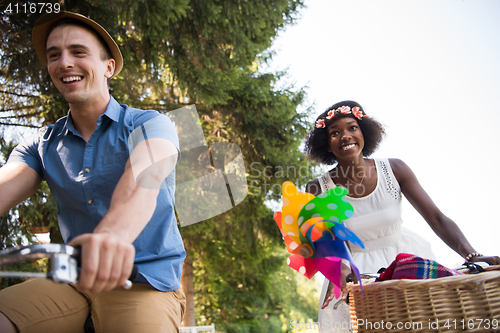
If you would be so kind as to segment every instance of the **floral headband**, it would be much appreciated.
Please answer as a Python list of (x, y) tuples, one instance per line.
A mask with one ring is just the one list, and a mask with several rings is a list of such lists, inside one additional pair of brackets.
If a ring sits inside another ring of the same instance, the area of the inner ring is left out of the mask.
[(355, 117), (360, 120), (362, 120), (362, 118), (367, 117), (367, 116), (361, 108), (356, 106), (351, 109), (349, 106), (342, 106), (338, 108), (333, 110), (328, 111), (327, 115), (325, 118), (321, 118), (316, 121), (316, 128), (324, 128), (326, 127), (325, 122), (327, 120), (332, 119), (335, 115), (340, 113), (343, 114), (351, 114)]

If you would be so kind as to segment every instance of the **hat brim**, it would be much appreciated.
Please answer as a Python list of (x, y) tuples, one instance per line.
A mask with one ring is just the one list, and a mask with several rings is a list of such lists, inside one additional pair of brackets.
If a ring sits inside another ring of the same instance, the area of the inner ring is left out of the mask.
[(115, 61), (115, 70), (112, 77), (116, 76), (121, 70), (123, 66), (123, 59), (119, 48), (115, 41), (103, 27), (94, 21), (80, 14), (64, 11), (57, 13), (49, 13), (44, 15), (40, 18), (36, 22), (32, 32), (32, 39), (36, 53), (41, 61), (47, 66), (46, 43), (51, 26), (62, 19), (71, 18), (83, 22), (101, 36), (108, 46), (112, 56)]

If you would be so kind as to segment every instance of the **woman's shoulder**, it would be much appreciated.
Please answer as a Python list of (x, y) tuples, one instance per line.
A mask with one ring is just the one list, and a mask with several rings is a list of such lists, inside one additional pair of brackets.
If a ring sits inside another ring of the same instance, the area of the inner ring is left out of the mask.
[(387, 158), (387, 159), (389, 162), (392, 169), (402, 169), (409, 168), (407, 164), (402, 160), (397, 158)]
[(396, 158), (387, 158), (388, 162), (389, 161), (391, 168), (400, 168), (406, 166), (407, 166), (405, 162), (400, 159)]
[(394, 174), (394, 175), (399, 182), (403, 179), (408, 172), (411, 172), (411, 169), (409, 167), (403, 160), (395, 158), (388, 158), (391, 168)]
[(319, 181), (319, 179), (317, 178), (311, 180), (307, 183), (305, 191), (316, 196), (320, 194), (321, 193), (321, 189)]

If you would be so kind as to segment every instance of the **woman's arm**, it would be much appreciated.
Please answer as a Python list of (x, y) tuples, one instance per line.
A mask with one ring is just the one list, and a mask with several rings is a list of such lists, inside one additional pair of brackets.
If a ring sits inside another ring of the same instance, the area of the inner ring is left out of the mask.
[[(454, 221), (449, 218), (442, 213), (422, 187), (411, 169), (402, 161), (398, 159), (389, 159), (390, 163), (395, 176), (400, 185), (402, 192), (412, 205), (426, 221), (435, 233), (452, 249), (464, 258), (470, 254), (476, 252)], [(500, 265), (500, 258), (496, 256), (484, 256), (480, 257), (472, 257), (471, 261), (486, 261), (496, 265)]]

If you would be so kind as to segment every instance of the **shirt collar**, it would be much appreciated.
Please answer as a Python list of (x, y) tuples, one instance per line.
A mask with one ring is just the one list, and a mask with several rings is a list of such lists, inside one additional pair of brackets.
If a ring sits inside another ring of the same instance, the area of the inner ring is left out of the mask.
[(121, 110), (120, 104), (112, 97), (114, 96), (110, 96), (110, 100), (108, 104), (107, 108), (104, 114), (106, 116), (112, 120), (116, 122), (118, 122), (120, 117), (120, 108)]
[[(119, 122), (120, 112), (121, 105), (110, 95), (110, 100), (106, 109), (106, 110), (103, 115), (104, 115), (108, 118), (116, 122)], [(74, 125), (71, 115), (71, 111), (69, 109), (64, 127), (68, 130), (75, 134), (77, 131)], [(102, 115), (98, 118), (98, 122), (99, 124), (102, 120)]]
[(76, 129), (73, 122), (71, 115), (71, 111), (69, 109), (66, 117), (66, 121), (64, 125), (64, 128), (66, 128), (66, 131), (61, 132), (63, 133), (69, 131), (76, 135), (77, 133)]

